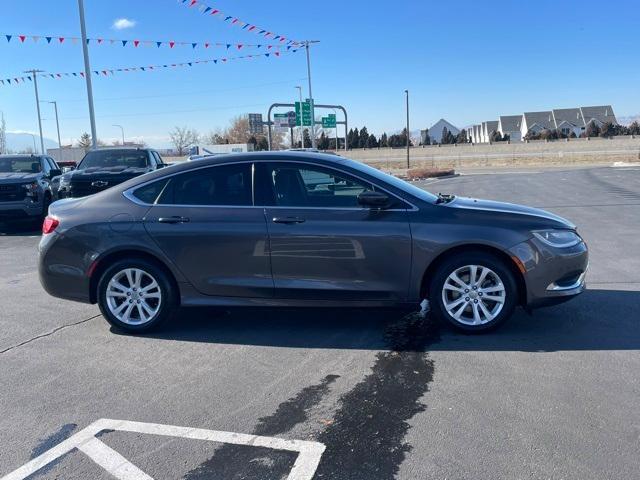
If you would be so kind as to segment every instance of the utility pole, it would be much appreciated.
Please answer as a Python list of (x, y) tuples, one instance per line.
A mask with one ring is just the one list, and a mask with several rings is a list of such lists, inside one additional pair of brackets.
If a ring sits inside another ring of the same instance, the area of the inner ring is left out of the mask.
[(301, 148), (304, 148), (304, 138), (303, 134), (304, 128), (302, 120), (303, 115), (302, 112), (302, 105), (303, 101), (302, 86), (296, 86), (295, 88), (299, 90), (300, 113), (300, 128), (299, 130), (301, 142)]
[(90, 120), (92, 141), (92, 149), (97, 149), (97, 137), (93, 97), (91, 73), (85, 23), (84, 2), (83, 0), (78, 0), (78, 4), (80, 21), (81, 32), (84, 62), (85, 78), (86, 82)]
[(44, 72), (41, 70), (34, 69), (23, 72), (32, 75), (34, 85), (37, 111), (39, 130), (41, 150), (41, 154), (45, 154), (42, 127), (42, 122), (41, 117), (39, 96), (37, 82), (37, 74)]
[(410, 136), (409, 113), (409, 91), (405, 89), (406, 97), (406, 121), (407, 143), (406, 157), (407, 163), (407, 169), (411, 168), (410, 167)]
[(320, 41), (305, 41), (307, 64), (308, 75), (309, 95), (311, 114), (311, 136), (312, 148), (316, 148), (315, 127), (315, 119), (314, 102), (312, 92), (311, 65), (310, 67), (310, 44), (317, 43)]
[(121, 129), (122, 137), (122, 146), (126, 145), (125, 144), (125, 138), (123, 126), (114, 124), (113, 127), (119, 127)]
[(53, 104), (54, 108), (56, 120), (57, 134), (58, 142), (60, 150), (62, 149), (60, 134), (59, 119), (58, 115), (57, 102), (55, 101), (50, 101), (46, 103)]

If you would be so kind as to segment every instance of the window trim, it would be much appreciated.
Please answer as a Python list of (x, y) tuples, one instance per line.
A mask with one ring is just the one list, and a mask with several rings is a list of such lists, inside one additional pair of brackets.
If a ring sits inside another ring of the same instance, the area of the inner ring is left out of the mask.
[[(282, 163), (290, 163), (317, 166), (323, 168), (331, 169), (370, 184), (375, 188), (380, 190), (402, 202), (409, 206), (406, 208), (385, 209), (384, 211), (391, 212), (402, 212), (419, 211), (418, 207), (409, 201), (382, 187), (377, 182), (373, 182), (349, 171), (344, 171), (334, 167), (325, 165), (321, 163), (297, 160), (281, 159), (274, 158), (257, 161), (253, 160), (245, 160), (241, 161), (231, 160), (222, 163), (211, 165), (205, 165), (190, 169), (186, 171), (175, 172), (157, 179), (147, 181), (130, 188), (122, 192), (123, 196), (134, 203), (139, 205), (148, 207), (159, 206), (167, 207), (202, 208), (244, 208), (317, 210), (365, 211), (371, 210), (366, 207), (294, 207), (263, 205), (255, 205), (255, 169), (257, 164)], [(254, 205), (186, 205), (160, 204), (156, 202), (152, 204), (147, 203), (140, 200), (133, 195), (134, 191), (151, 183), (165, 179), (169, 179), (180, 174), (210, 168), (214, 168), (234, 164), (245, 164), (247, 163), (251, 164), (252, 198)]]

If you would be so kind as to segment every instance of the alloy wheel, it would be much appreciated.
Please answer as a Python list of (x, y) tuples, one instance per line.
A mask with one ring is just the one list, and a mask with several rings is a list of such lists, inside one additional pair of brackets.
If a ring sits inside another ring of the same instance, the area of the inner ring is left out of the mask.
[(106, 299), (109, 310), (119, 321), (129, 325), (142, 325), (151, 321), (159, 312), (162, 301), (162, 292), (158, 283), (154, 277), (144, 270), (137, 268), (126, 268), (115, 274), (108, 283), (106, 290)]
[(499, 275), (489, 268), (479, 265), (466, 265), (455, 270), (446, 278), (442, 290), (442, 302), (447, 313), (456, 321), (462, 324), (471, 326), (487, 324), (495, 319), (503, 309), (506, 298), (506, 291), (505, 286)]

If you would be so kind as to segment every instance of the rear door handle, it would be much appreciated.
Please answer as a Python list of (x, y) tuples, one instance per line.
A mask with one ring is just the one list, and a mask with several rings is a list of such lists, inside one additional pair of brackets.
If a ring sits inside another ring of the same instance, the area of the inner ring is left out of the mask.
[(295, 224), (304, 223), (305, 221), (306, 220), (298, 217), (274, 217), (273, 220), (274, 223), (287, 224)]
[(173, 216), (169, 217), (162, 217), (158, 219), (159, 224), (160, 223), (175, 224), (182, 223), (187, 223), (191, 220), (189, 218), (180, 216)]

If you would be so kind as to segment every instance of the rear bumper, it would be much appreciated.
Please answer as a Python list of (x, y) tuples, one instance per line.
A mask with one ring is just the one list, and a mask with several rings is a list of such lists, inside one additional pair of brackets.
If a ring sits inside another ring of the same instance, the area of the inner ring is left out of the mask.
[(38, 249), (38, 269), (40, 282), (46, 292), (55, 297), (87, 303), (91, 303), (90, 294), (90, 279), (85, 270), (80, 266), (71, 265), (65, 259), (65, 254), (68, 246), (62, 245), (58, 248), (53, 247), (60, 242), (64, 244), (64, 236), (54, 232), (42, 237)]
[(30, 200), (23, 200), (15, 202), (0, 202), (0, 219), (34, 218), (42, 215), (42, 210), (43, 208), (42, 201), (33, 202)]
[(533, 308), (547, 306), (565, 302), (582, 293), (586, 287), (585, 279), (588, 267), (588, 249), (584, 241), (570, 248), (555, 248), (544, 244), (537, 239), (533, 238), (510, 249), (512, 256), (516, 257), (524, 270), (523, 275), (526, 288), (526, 307)]

